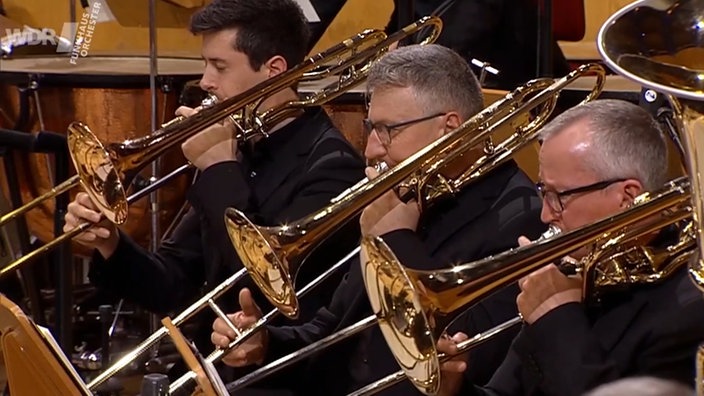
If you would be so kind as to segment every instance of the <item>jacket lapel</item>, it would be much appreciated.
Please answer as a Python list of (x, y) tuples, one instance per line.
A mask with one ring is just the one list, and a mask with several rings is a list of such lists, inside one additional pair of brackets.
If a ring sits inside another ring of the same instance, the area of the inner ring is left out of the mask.
[(273, 193), (279, 189), (281, 185), (285, 183), (293, 173), (303, 171), (300, 166), (302, 162), (301, 158), (304, 158), (310, 154), (318, 141), (325, 133), (328, 129), (333, 127), (324, 113), (324, 109), (319, 109), (311, 113), (307, 112), (303, 117), (306, 119), (299, 119), (292, 122), (304, 121), (294, 127), (298, 130), (289, 132), (297, 134), (295, 138), (290, 139), (288, 143), (285, 147), (280, 147), (265, 154), (280, 157), (272, 160), (278, 164), (291, 166), (280, 167), (274, 168), (270, 167), (265, 174), (256, 175), (261, 178), (256, 187), (256, 196), (260, 197), (259, 206), (260, 208), (266, 205), (271, 199), (277, 197)]

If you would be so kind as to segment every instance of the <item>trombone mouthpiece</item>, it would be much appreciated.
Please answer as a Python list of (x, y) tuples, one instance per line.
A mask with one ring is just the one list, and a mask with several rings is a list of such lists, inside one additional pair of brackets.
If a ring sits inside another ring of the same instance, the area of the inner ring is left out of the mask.
[(201, 101), (201, 106), (205, 108), (205, 107), (209, 107), (213, 105), (218, 102), (217, 98), (214, 94), (210, 93)]
[(380, 174), (384, 172), (389, 170), (389, 168), (388, 164), (382, 161), (382, 162), (375, 163), (373, 167), (374, 167), (376, 171)]
[[(579, 261), (569, 256), (564, 256), (557, 262), (557, 266), (563, 274), (568, 275), (577, 275), (580, 271), (580, 265)], [(552, 224), (550, 224), (548, 229), (539, 237), (537, 241), (541, 241), (547, 239), (549, 239), (556, 236), (562, 232), (562, 230), (556, 226)]]
[(561, 233), (561, 229), (556, 226), (552, 224), (550, 224), (548, 229), (538, 238), (539, 241), (542, 240), (554, 237), (555, 236), (560, 233)]

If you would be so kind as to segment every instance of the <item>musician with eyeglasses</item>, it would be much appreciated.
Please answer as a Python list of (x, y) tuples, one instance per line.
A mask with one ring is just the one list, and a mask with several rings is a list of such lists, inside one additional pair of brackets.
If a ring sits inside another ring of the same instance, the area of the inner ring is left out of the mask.
[[(111, 223), (103, 222), (75, 239), (96, 250), (89, 274), (91, 282), (102, 289), (134, 302), (151, 311), (163, 315), (180, 311), (191, 303), (205, 291), (209, 291), (243, 266), (227, 235), (224, 219), (225, 208), (233, 207), (243, 211), (253, 222), (264, 225), (276, 225), (295, 220), (327, 205), (331, 199), (364, 177), (364, 163), (360, 155), (333, 124), (322, 108), (313, 107), (266, 130), (268, 137), (259, 136), (238, 145), (232, 125), (212, 125), (190, 138), (181, 147), (185, 158), (200, 172), (188, 195), (190, 208), (168, 239), (162, 242), (156, 252), (150, 252), (135, 243)], [(302, 10), (294, 0), (214, 0), (194, 14), (190, 22), (190, 32), (202, 37), (202, 54), (206, 65), (199, 87), (223, 100), (235, 96), (290, 69), (304, 60), (309, 32)], [(325, 244), (309, 259), (299, 275), (301, 283), (309, 281), (358, 244), (358, 226), (351, 222), (332, 237), (333, 244)], [(69, 206), (64, 229), (68, 230), (85, 221), (95, 222), (99, 219), (98, 211), (85, 193), (80, 193)], [(308, 318), (328, 301), (336, 286), (334, 276), (331, 282), (313, 291), (302, 302), (300, 320)], [(298, 98), (295, 88), (286, 88), (265, 99), (258, 110), (262, 111)], [(205, 318), (201, 338), (208, 347), (212, 315)], [(221, 299), (227, 310), (239, 309), (234, 292), (230, 297)], [(182, 107), (176, 113), (187, 117), (198, 110)], [(255, 294), (259, 304), (270, 306), (262, 294)], [(249, 277), (245, 277), (244, 283), (253, 285)]]
[[(382, 235), (394, 245), (403, 246), (432, 260), (422, 262), (426, 268), (444, 267), (452, 263), (481, 258), (515, 246), (517, 237), (525, 231), (536, 238), (546, 227), (539, 221), (540, 202), (531, 181), (514, 162), (510, 161), (446, 200), (432, 203), (421, 211), (416, 200), (402, 204), (395, 191), (389, 191), (365, 209), (359, 222), (366, 233)], [(370, 96), (368, 116), (365, 125), (370, 134), (365, 153), (370, 164), (383, 161), (391, 168), (454, 129), (483, 108), (483, 98), (478, 82), (467, 63), (454, 51), (438, 45), (412, 45), (392, 50), (372, 66), (367, 85)], [(291, 394), (315, 394), (344, 395), (399, 368), (376, 325), (358, 335), (320, 352), (301, 365), (261, 380), (258, 386), (285, 388)], [(260, 364), (297, 350), (372, 315), (361, 274), (359, 262), (355, 261), (329, 304), (307, 323), (294, 326), (269, 326), (228, 354), (223, 361), (230, 366), (247, 366)], [(519, 289), (513, 287), (484, 302), (468, 313), (467, 320), (478, 332), (487, 329), (517, 314), (514, 301)], [(475, 353), (482, 362), (482, 369), (475, 370), (473, 379), (480, 383), (489, 379), (509, 347), (511, 335), (486, 343)], [(251, 301), (249, 289), (240, 292), (242, 311), (229, 315), (238, 327), (247, 328), (261, 315), (261, 310)], [(442, 175), (456, 177), (484, 152), (482, 146), (444, 168)], [(222, 319), (213, 323), (212, 343), (223, 347), (236, 337)], [(414, 387), (406, 382), (384, 391), (382, 395), (401, 395), (418, 394)], [(371, 178), (378, 176), (374, 168), (369, 167), (366, 174)]]
[[(524, 323), (504, 361), (487, 385), (480, 388), (458, 374), (465, 371), (469, 373), (484, 362), (470, 358), (467, 362), (460, 360), (444, 366), (445, 395), (580, 395), (603, 384), (632, 376), (648, 376), (674, 381), (692, 386), (695, 378), (695, 353), (698, 345), (704, 338), (704, 300), (687, 275), (686, 265), (681, 265), (658, 282), (634, 282), (613, 290), (601, 290), (598, 296), (583, 297), (583, 281), (580, 275), (566, 275), (554, 264), (535, 271), (518, 282), (521, 291), (515, 301)], [(667, 179), (667, 148), (665, 139), (657, 124), (645, 110), (631, 103), (615, 100), (598, 100), (568, 110), (546, 125), (541, 132), (542, 144), (539, 156), (539, 177), (538, 190), (543, 200), (542, 221), (567, 232), (628, 209), (639, 194), (661, 188)], [(666, 227), (650, 237), (651, 246), (667, 246), (678, 241), (679, 235), (674, 227)], [(581, 260), (587, 252), (586, 248), (571, 253), (572, 259)], [(455, 353), (455, 345), (444, 344), (443, 351)], [(521, 236), (520, 245), (530, 244), (529, 239)]]

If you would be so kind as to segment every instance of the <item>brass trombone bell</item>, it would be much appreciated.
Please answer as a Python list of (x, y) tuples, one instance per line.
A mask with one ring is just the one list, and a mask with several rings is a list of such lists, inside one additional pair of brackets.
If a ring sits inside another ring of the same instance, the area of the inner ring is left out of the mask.
[[(74, 122), (69, 127), (68, 147), (78, 173), (24, 205), (0, 216), (0, 227), (39, 205), (44, 201), (55, 197), (81, 184), (93, 186), (93, 189), (85, 189), (89, 192), (103, 189), (107, 186), (112, 186), (113, 191), (107, 191), (102, 194), (106, 199), (95, 201), (91, 193), (91, 198), (99, 207), (102, 216), (106, 218), (116, 224), (123, 224), (127, 218), (127, 211), (130, 204), (162, 186), (167, 182), (189, 170), (190, 164), (183, 165), (130, 197), (126, 197), (124, 186), (129, 186), (137, 175), (146, 164), (130, 168), (124, 161), (124, 152), (119, 148), (127, 142), (115, 143), (104, 146), (94, 134), (83, 124)], [(84, 223), (61, 235), (0, 269), (0, 277), (18, 268), (24, 264), (60, 245), (92, 227), (92, 223)], [(203, 102), (203, 106), (207, 106), (215, 102), (216, 98), (210, 94)], [(165, 125), (185, 118), (180, 116)], [(101, 181), (100, 177), (108, 179), (108, 182)], [(118, 197), (125, 195), (124, 201)], [(83, 159), (77, 162), (76, 157)]]
[[(76, 174), (63, 182), (55, 186), (48, 191), (22, 206), (0, 216), (0, 227), (39, 205), (44, 201), (55, 197), (79, 185), (81, 181), (81, 174)], [(213, 95), (209, 95), (201, 102), (201, 106), (207, 107), (217, 102), (217, 98)], [(117, 213), (115, 217), (115, 221), (111, 220), (117, 224), (122, 224), (126, 218), (126, 212), (115, 210)], [(137, 172), (131, 172), (129, 179), (123, 180), (122, 185), (130, 185)], [(185, 119), (185, 117), (179, 116), (162, 125), (162, 127)], [(108, 151), (117, 147), (119, 144), (110, 144), (106, 147)], [(109, 156), (119, 156), (119, 152), (110, 152)], [(69, 143), (69, 150), (77, 145)], [(80, 135), (73, 138), (79, 140)], [(78, 134), (83, 133), (79, 129)]]
[[(667, 265), (654, 265), (647, 270), (642, 268), (639, 255), (635, 268), (620, 268), (629, 273), (629, 277), (614, 279), (597, 274), (597, 263), (620, 252), (619, 248), (630, 241), (691, 217), (689, 181), (684, 178), (668, 183), (662, 190), (641, 195), (630, 209), (586, 226), (473, 262), (431, 271), (405, 268), (381, 238), (369, 236), (362, 239), (361, 264), (366, 290), (384, 336), (397, 361), (410, 381), (424, 394), (436, 395), (440, 388), (440, 356), (436, 348), (436, 342), (447, 327), (458, 315), (487, 296), (543, 266), (556, 261), (582, 247), (592, 245), (597, 247), (581, 263), (584, 282), (607, 286), (617, 283), (656, 282), (686, 261), (694, 243), (692, 235), (685, 236), (683, 245), (676, 252), (685, 255), (671, 258), (669, 254), (656, 256), (662, 260), (668, 261)], [(582, 288), (593, 293), (596, 286)]]

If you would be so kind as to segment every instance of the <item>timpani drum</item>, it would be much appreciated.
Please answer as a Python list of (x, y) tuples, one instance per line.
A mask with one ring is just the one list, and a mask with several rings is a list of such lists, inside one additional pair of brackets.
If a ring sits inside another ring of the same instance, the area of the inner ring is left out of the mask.
[[(123, 57), (107, 56), (79, 58), (73, 65), (68, 57), (56, 57), (4, 58), (0, 64), (0, 127), (15, 128), (25, 131), (51, 131), (65, 134), (69, 124), (74, 121), (80, 121), (88, 125), (103, 143), (116, 142), (151, 134), (151, 98), (148, 57)], [(204, 64), (201, 59), (159, 58), (157, 85), (157, 120), (160, 124), (174, 117), (174, 113), (179, 104), (179, 95), (186, 82), (200, 78)], [(14, 162), (17, 166), (23, 202), (27, 202), (57, 184), (53, 179), (53, 162), (47, 154), (23, 153), (15, 151)], [(184, 202), (189, 177), (185, 175), (159, 191), (159, 215), (162, 232), (167, 227)], [(150, 222), (148, 198), (130, 205), (128, 221), (122, 226), (123, 230), (143, 246), (148, 246), (150, 234)], [(54, 200), (48, 200), (40, 207), (29, 211), (26, 216), (31, 233), (44, 242), (53, 238)], [(160, 159), (162, 176), (185, 162), (179, 147), (175, 147)], [(148, 166), (140, 175), (147, 181), (152, 174)], [(71, 193), (73, 198), (80, 189), (76, 188)]]

